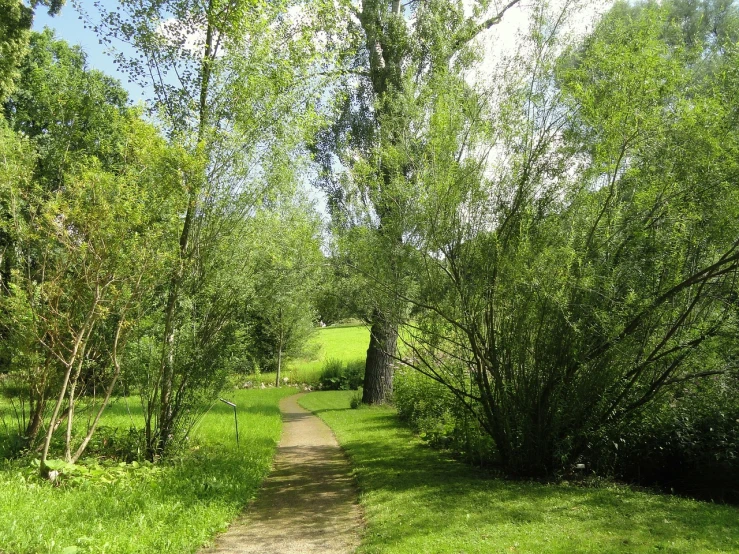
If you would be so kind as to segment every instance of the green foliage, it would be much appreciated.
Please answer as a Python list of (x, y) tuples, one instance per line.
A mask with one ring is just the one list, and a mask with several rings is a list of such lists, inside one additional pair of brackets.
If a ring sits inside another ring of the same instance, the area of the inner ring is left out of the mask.
[(17, 77), (17, 69), (23, 56), (24, 55), (33, 18), (33, 11), (20, 0), (1, 0), (0, 6), (0, 102), (4, 101), (7, 96), (13, 89), (14, 81)]
[(319, 387), (326, 390), (356, 390), (360, 388), (364, 381), (364, 375), (365, 365), (364, 360), (359, 359), (344, 362), (335, 358), (328, 358), (324, 363), (319, 379)]
[(48, 6), (50, 15), (58, 14), (65, 0), (32, 0), (28, 2), (21, 0), (0, 0), (0, 103), (4, 102), (9, 94), (13, 92), (15, 87), (15, 81), (19, 75), (18, 68), (26, 54), (35, 9), (39, 4)]
[(445, 385), (412, 369), (404, 368), (395, 372), (393, 401), (399, 416), (419, 437), (433, 447), (449, 449), (460, 455), (466, 462), (481, 466), (489, 465), (494, 458), (494, 447), (489, 436), (478, 421), (479, 414), (471, 413), (454, 395)]
[(79, 46), (73, 46), (55, 37), (53, 31), (45, 29), (42, 33), (31, 33), (28, 52), (20, 66), (17, 88), (4, 104), (4, 114), (13, 129), (32, 140), (37, 154), (34, 177), (43, 190), (54, 191), (64, 185), (65, 175), (85, 158), (95, 158), (104, 170), (114, 170), (125, 164), (127, 134), (126, 129), (127, 115), (133, 115), (127, 104), (127, 93), (120, 83), (101, 72), (88, 67), (85, 54)]
[[(415, 225), (404, 260), (418, 279), (416, 288), (398, 287), (387, 277), (382, 285), (413, 305), (413, 321), (408, 327), (405, 363), (445, 384), (492, 438), (498, 463), (510, 474), (541, 477), (565, 473), (603, 429), (625, 420), (682, 383), (725, 371), (725, 361), (715, 354), (722, 343), (719, 337), (735, 329), (736, 278), (739, 270), (739, 225), (736, 153), (739, 142), (725, 95), (730, 87), (725, 73), (704, 72), (683, 40), (664, 38), (669, 25), (668, 9), (651, 3), (635, 11), (619, 3), (577, 49), (559, 42), (560, 25), (567, 15), (536, 10), (532, 28), (513, 64), (502, 67), (499, 81), (487, 92), (445, 86), (429, 105), (428, 154), (412, 156), (423, 188), (411, 219)], [(730, 64), (722, 52), (711, 63)], [(494, 152), (493, 160), (478, 156), (478, 151)], [(478, 109), (454, 110), (456, 103)]]
[[(172, 259), (167, 241), (175, 227), (184, 201), (174, 164), (182, 153), (166, 144), (152, 125), (143, 122), (138, 111), (126, 107), (126, 91), (116, 81), (88, 68), (82, 51), (56, 39), (49, 30), (31, 36), (29, 51), (21, 65), (17, 88), (3, 105), (8, 125), (15, 133), (15, 154), (8, 147), (14, 143), (8, 131), (2, 139), (8, 160), (0, 187), (2, 203), (0, 234), (3, 255), (1, 304), (3, 313), (4, 371), (10, 371), (24, 409), (18, 420), (26, 422), (21, 434), (29, 447), (35, 443), (45, 417), (50, 417), (42, 458), (46, 456), (56, 418), (64, 412), (67, 423), (65, 458), (69, 461), (78, 459), (98, 424), (95, 416), (73, 455), (71, 450), (74, 409), (78, 397), (89, 391), (100, 390), (104, 398), (110, 395), (121, 371), (119, 356), (133, 326), (133, 315), (160, 284), (159, 277)], [(15, 178), (10, 174), (20, 171), (18, 153), (25, 151), (24, 168)]]
[(275, 371), (287, 358), (300, 356), (310, 335), (314, 332), (316, 315), (313, 300), (323, 262), (323, 256), (320, 250), (320, 222), (312, 206), (305, 200), (296, 196), (275, 202), (256, 217), (253, 223), (255, 236), (264, 237), (255, 249), (252, 262), (255, 274), (254, 295), (247, 313), (250, 338), (248, 350), (252, 361), (262, 371)]
[(315, 307), (321, 322), (327, 325), (334, 325), (349, 321), (361, 319), (367, 317), (366, 293), (363, 289), (363, 282), (346, 266), (346, 262), (334, 255), (327, 257), (323, 265), (318, 286), (315, 293)]
[(739, 548), (739, 529), (736, 524), (737, 508), (635, 491), (616, 485), (587, 487), (568, 484), (547, 484), (496, 479), (485, 473), (450, 459), (420, 444), (410, 431), (400, 425), (395, 410), (385, 407), (356, 410), (348, 409), (353, 392), (312, 392), (299, 402), (326, 421), (349, 456), (356, 473), (367, 527), (358, 552), (364, 554), (408, 554), (420, 552), (451, 553), (463, 552), (484, 554), (492, 552), (561, 553), (579, 552), (644, 553), (661, 550), (683, 554), (733, 552)]
[(602, 474), (611, 473), (620, 479), (709, 500), (736, 503), (739, 498), (739, 425), (739, 381), (736, 375), (713, 377), (707, 380), (685, 386), (675, 393), (660, 399), (649, 409), (614, 429), (606, 429), (602, 440), (595, 443), (583, 458)]

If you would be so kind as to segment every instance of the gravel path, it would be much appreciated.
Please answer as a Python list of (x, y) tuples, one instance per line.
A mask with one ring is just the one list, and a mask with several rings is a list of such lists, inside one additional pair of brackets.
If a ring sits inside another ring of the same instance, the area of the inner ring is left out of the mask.
[(217, 539), (215, 547), (203, 551), (203, 554), (224, 553), (295, 554), (349, 554), (358, 547), (361, 527), (361, 514), (357, 501), (357, 493), (349, 464), (328, 426), (310, 412), (299, 406), (297, 402), (301, 394), (281, 399), (280, 408), (283, 415), (283, 431), (272, 471), (255, 500), (249, 507), (243, 518), (231, 525), (228, 531)]

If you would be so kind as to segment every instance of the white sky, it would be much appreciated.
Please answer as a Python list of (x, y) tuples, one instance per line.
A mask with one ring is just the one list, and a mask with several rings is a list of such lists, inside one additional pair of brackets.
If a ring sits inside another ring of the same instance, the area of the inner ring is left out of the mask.
[[(531, 0), (522, 0), (522, 2), (511, 8), (506, 12), (501, 22), (483, 33), (478, 37), (477, 42), (485, 52), (483, 66), (493, 67), (501, 57), (514, 54), (522, 36), (527, 34), (532, 21), (532, 15), (534, 7), (538, 3)], [(615, 0), (550, 0), (549, 13), (553, 15), (560, 13), (563, 8), (570, 5), (571, 13), (567, 19), (566, 32), (570, 33), (573, 38), (582, 37), (591, 31), (595, 23), (613, 4)], [(503, 5), (503, 1), (498, 0), (492, 4)], [(472, 0), (465, 0), (465, 4), (470, 4)]]

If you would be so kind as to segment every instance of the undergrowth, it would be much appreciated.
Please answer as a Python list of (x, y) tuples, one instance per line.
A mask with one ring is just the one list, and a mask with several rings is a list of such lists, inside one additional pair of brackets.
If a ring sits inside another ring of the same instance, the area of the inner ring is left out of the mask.
[[(158, 552), (181, 553), (194, 552), (226, 528), (254, 495), (269, 468), (281, 427), (277, 400), (295, 392), (289, 388), (253, 391), (236, 391), (228, 398), (238, 404), (240, 448), (236, 446), (232, 411), (227, 405), (215, 404), (193, 432), (187, 446), (173, 458), (159, 464), (121, 459), (111, 454), (89, 457), (73, 467), (59, 460), (50, 461), (59, 476), (53, 483), (39, 478), (36, 457), (28, 456), (2, 462), (0, 466), (0, 552), (19, 554), (42, 553), (145, 553)], [(130, 419), (119, 402), (106, 417), (106, 426), (126, 429)]]

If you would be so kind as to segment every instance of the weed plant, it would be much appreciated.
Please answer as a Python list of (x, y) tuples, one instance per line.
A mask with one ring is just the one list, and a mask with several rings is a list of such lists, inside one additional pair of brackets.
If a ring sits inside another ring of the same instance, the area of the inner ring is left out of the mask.
[(319, 381), (320, 388), (326, 390), (356, 390), (363, 385), (365, 368), (365, 361), (360, 359), (344, 362), (338, 359), (333, 358), (326, 360), (320, 374)]

